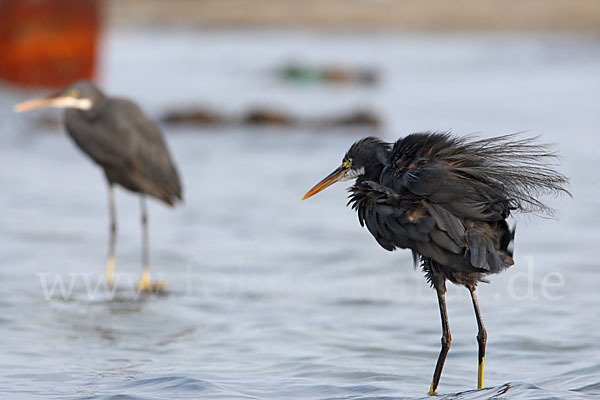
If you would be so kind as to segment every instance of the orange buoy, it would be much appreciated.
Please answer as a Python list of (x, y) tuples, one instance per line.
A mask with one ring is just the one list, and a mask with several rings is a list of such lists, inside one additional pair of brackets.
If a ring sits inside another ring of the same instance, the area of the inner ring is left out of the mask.
[(31, 86), (63, 87), (76, 80), (94, 78), (96, 53), (100, 24), (100, 0), (2, 0), (0, 6), (0, 77), (14, 83)]

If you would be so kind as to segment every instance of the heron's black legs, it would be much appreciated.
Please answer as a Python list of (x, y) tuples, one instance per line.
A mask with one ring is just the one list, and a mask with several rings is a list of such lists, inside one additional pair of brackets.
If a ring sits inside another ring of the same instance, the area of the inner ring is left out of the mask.
[(441, 318), (442, 328), (441, 349), (439, 354), (430, 389), (429, 395), (436, 395), (437, 389), (446, 357), (451, 345), (451, 338), (446, 307), (445, 296), (446, 288), (444, 279), (433, 279), (432, 281), (436, 290), (437, 294)]
[(117, 219), (115, 201), (114, 190), (113, 185), (109, 183), (108, 188), (109, 211), (110, 221), (110, 232), (109, 245), (106, 266), (106, 279), (107, 283), (112, 284), (114, 281), (115, 255), (116, 242), (117, 226)]
[(469, 289), (471, 296), (476, 317), (478, 328), (478, 333), (477, 337), (478, 345), (478, 371), (477, 388), (482, 390), (483, 386), (484, 364), (486, 342), (487, 338), (487, 333), (484, 326), (479, 308), (478, 301), (476, 296), (474, 287), (470, 287)]

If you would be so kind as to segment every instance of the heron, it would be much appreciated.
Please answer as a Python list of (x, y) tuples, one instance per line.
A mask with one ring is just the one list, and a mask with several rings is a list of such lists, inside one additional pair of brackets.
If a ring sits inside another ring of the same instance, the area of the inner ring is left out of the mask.
[(182, 187), (177, 169), (173, 161), (161, 130), (133, 101), (124, 98), (108, 97), (91, 81), (78, 81), (56, 94), (23, 102), (15, 106), (15, 111), (20, 112), (49, 107), (64, 108), (64, 122), (67, 132), (74, 142), (89, 158), (103, 169), (108, 186), (108, 198), (110, 222), (109, 229), (110, 234), (106, 266), (106, 282), (113, 285), (115, 278), (115, 257), (117, 230), (117, 217), (115, 201), (114, 186), (118, 185), (130, 191), (140, 194), (140, 199), (142, 234), (142, 276), (136, 287), (145, 291), (159, 291), (165, 289), (165, 283), (161, 281), (153, 282), (150, 275), (149, 262), (148, 216), (146, 196), (150, 196), (170, 206), (182, 201)]
[(506, 219), (514, 212), (529, 212), (539, 215), (552, 215), (553, 210), (539, 199), (541, 195), (568, 193), (568, 178), (555, 169), (557, 155), (547, 145), (537, 144), (536, 138), (522, 138), (518, 133), (489, 138), (460, 137), (447, 132), (424, 132), (410, 134), (391, 144), (374, 137), (368, 137), (355, 142), (343, 157), (341, 165), (307, 192), (303, 200), (308, 198), (337, 182), (356, 179), (349, 189), (349, 204), (357, 212), (360, 225), (365, 226), (380, 246), (389, 251), (400, 249), (411, 249), (415, 268), (420, 265), (430, 286), (436, 291), (442, 326), (441, 348), (434, 372), (429, 394), (436, 395), (445, 360), (451, 344), (451, 337), (445, 300), (446, 280), (465, 287), (469, 290), (477, 324), (478, 360), (477, 389), (483, 389), (484, 363), (487, 337), (476, 293), (478, 283), (487, 281), (487, 276), (499, 273), (514, 264), (513, 256), (514, 228), (510, 229)]

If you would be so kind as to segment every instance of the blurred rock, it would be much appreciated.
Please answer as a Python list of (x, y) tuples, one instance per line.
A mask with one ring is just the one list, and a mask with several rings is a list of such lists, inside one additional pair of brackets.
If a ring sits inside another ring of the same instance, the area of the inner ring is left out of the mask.
[(359, 109), (347, 114), (316, 118), (305, 118), (294, 116), (280, 110), (263, 107), (252, 109), (239, 116), (227, 116), (205, 109), (171, 110), (160, 118), (161, 122), (168, 124), (181, 124), (215, 126), (223, 127), (232, 126), (272, 126), (297, 129), (304, 128), (329, 130), (341, 128), (355, 128), (373, 130), (380, 130), (382, 123), (377, 114), (369, 110)]
[(297, 120), (282, 112), (274, 110), (264, 109), (256, 109), (248, 112), (242, 119), (242, 123), (252, 125), (271, 125), (288, 126), (292, 126), (297, 124)]
[(310, 82), (314, 82), (320, 80), (320, 75), (318, 70), (301, 65), (297, 64), (291, 64), (282, 68), (279, 72), (279, 74), (283, 79), (287, 81)]
[(368, 85), (375, 85), (378, 81), (378, 75), (375, 70), (367, 69), (355, 69), (331, 68), (329, 69), (324, 69), (321, 75), (323, 80), (334, 83), (356, 83)]
[(335, 67), (314, 67), (298, 64), (290, 64), (279, 70), (279, 75), (286, 81), (317, 83), (321, 82), (337, 84), (352, 84), (373, 85), (378, 82), (378, 74), (376, 70), (365, 68)]
[(321, 127), (329, 127), (333, 128), (342, 127), (349, 127), (366, 128), (374, 130), (379, 130), (382, 124), (380, 118), (374, 112), (367, 110), (358, 110), (340, 117), (336, 117), (321, 120), (317, 125)]
[(161, 122), (175, 124), (189, 124), (208, 125), (221, 124), (225, 123), (224, 117), (208, 109), (189, 109), (191, 110), (171, 111), (168, 112), (161, 118)]

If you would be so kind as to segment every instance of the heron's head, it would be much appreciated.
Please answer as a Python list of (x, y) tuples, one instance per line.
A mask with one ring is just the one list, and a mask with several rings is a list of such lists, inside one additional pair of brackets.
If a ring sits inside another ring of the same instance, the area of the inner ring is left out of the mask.
[(341, 165), (307, 192), (303, 199), (307, 199), (333, 184), (339, 181), (345, 181), (353, 179), (366, 180), (374, 180), (378, 179), (387, 161), (390, 149), (390, 144), (374, 137), (367, 137), (356, 142), (352, 145), (344, 157)]
[(86, 111), (97, 105), (105, 100), (105, 96), (94, 84), (88, 81), (78, 81), (60, 92), (52, 94), (46, 97), (29, 100), (18, 104), (13, 108), (17, 112), (21, 112), (48, 107), (77, 109)]

